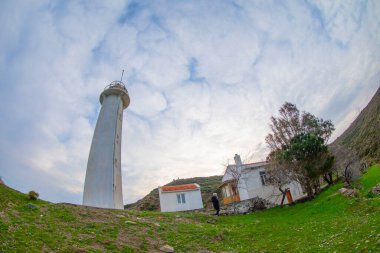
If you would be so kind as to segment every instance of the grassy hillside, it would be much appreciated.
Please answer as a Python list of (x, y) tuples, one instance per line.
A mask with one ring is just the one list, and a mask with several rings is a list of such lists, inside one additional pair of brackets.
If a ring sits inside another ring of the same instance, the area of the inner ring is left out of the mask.
[[(211, 208), (212, 205), (210, 201), (213, 192), (218, 192), (218, 188), (221, 183), (222, 176), (212, 176), (208, 177), (198, 177), (183, 179), (179, 179), (175, 180), (165, 185), (177, 185), (195, 183), (200, 184), (201, 188), (202, 199), (205, 207)], [(156, 189), (152, 190), (149, 194), (142, 199), (132, 204), (126, 205), (125, 208), (130, 210), (151, 211), (158, 211), (160, 207), (159, 200), (159, 195), (157, 187)]]
[(342, 146), (351, 151), (354, 151), (363, 162), (380, 162), (380, 93), (380, 86), (379, 88), (367, 106), (363, 109), (359, 115), (346, 131), (331, 144), (331, 146), (333, 149), (341, 145)]
[(354, 198), (343, 197), (337, 190), (343, 185), (338, 183), (324, 191), (312, 201), (285, 208), (276, 208), (248, 215), (214, 217), (209, 215), (193, 213), (173, 213), (141, 212), (125, 210), (108, 210), (64, 204), (53, 204), (42, 201), (29, 201), (27, 196), (0, 184), (0, 252), (89, 252), (159, 252), (158, 248), (166, 243), (173, 246), (177, 252), (380, 252), (380, 196), (374, 197), (368, 194), (369, 189), (380, 181), (380, 166), (374, 166), (362, 177), (360, 197)]

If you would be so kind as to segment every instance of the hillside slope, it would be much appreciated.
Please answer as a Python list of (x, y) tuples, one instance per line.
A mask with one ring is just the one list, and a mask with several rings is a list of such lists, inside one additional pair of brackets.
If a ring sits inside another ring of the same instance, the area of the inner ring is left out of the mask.
[(363, 186), (359, 197), (353, 198), (343, 197), (337, 190), (343, 185), (339, 183), (324, 191), (312, 201), (283, 208), (275, 208), (247, 215), (223, 216), (218, 217), (200, 213), (189, 212), (173, 213), (144, 212), (102, 209), (66, 204), (54, 204), (43, 201), (30, 201), (26, 195), (0, 184), (0, 252), (160, 252), (159, 248), (166, 244), (173, 246), (176, 252), (282, 252), (380, 252), (380, 196), (372, 196), (368, 194), (369, 189), (380, 182), (380, 166), (372, 166), (360, 181)]
[(331, 147), (336, 149), (337, 147), (341, 146), (350, 151), (356, 153), (359, 158), (362, 162), (366, 162), (371, 163), (380, 161), (380, 86), (371, 100), (368, 104), (361, 112), (358, 116), (351, 124), (347, 130), (331, 144)]
[[(177, 185), (195, 183), (199, 184), (201, 187), (201, 192), (203, 203), (206, 208), (211, 208), (212, 205), (210, 201), (213, 192), (218, 192), (218, 188), (221, 183), (222, 176), (211, 176), (209, 177), (198, 177), (183, 179), (179, 179), (175, 180), (165, 185)], [(140, 200), (132, 204), (125, 205), (125, 209), (133, 210), (148, 211), (158, 211), (160, 208), (158, 189), (154, 188), (150, 193)]]

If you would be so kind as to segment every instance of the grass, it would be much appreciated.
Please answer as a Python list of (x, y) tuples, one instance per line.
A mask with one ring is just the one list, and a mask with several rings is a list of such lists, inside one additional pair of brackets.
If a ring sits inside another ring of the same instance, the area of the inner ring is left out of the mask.
[[(380, 175), (380, 166), (374, 166), (374, 167), (367, 171), (362, 177), (360, 181), (360, 182), (362, 186), (362, 190), (361, 188), (362, 193), (365, 193), (369, 191), (369, 189), (378, 183), (379, 183)], [(378, 169), (373, 169), (376, 168)]]
[(348, 198), (341, 195), (338, 191), (342, 184), (338, 183), (327, 189), (312, 201), (288, 207), (271, 209), (256, 213), (244, 215), (215, 217), (207, 214), (189, 212), (181, 213), (168, 213), (108, 210), (65, 204), (52, 204), (41, 200), (31, 201), (24, 195), (0, 184), (0, 252), (39, 252), (46, 251), (69, 252), (158, 252), (159, 247), (169, 243), (178, 252), (309, 252), (380, 252), (380, 196), (367, 196), (370, 189), (380, 181), (380, 166), (372, 166), (359, 182), (361, 186), (360, 197)]

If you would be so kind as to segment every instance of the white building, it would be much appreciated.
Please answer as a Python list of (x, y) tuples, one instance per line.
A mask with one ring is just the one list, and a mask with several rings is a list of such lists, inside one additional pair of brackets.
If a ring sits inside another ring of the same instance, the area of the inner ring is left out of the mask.
[[(227, 165), (226, 171), (223, 177), (221, 187), (223, 198), (223, 203), (226, 204), (233, 202), (235, 197), (235, 201), (240, 201), (257, 197), (267, 200), (272, 203), (277, 205), (281, 203), (282, 193), (274, 186), (268, 184), (266, 174), (266, 168), (268, 164), (266, 161), (246, 164), (242, 164), (241, 159), (239, 155), (235, 155), (235, 165)], [(296, 200), (303, 196), (303, 192), (300, 184), (295, 181), (283, 187), (285, 188), (289, 188), (292, 200)], [(288, 203), (289, 195), (285, 199), (284, 204)], [(237, 185), (234, 183), (237, 178), (239, 178)]]
[(116, 209), (124, 209), (123, 203), (122, 190), (121, 165), (121, 150), (123, 110), (127, 108), (130, 102), (128, 92), (121, 81), (115, 81), (108, 85), (101, 94), (100, 101), (102, 105), (94, 132), (88, 160), (84, 187), (83, 200), (83, 205), (96, 207)]
[(194, 182), (193, 184), (189, 184), (172, 186), (166, 186), (158, 187), (159, 193), (160, 204), (161, 212), (171, 212), (191, 210), (199, 209), (203, 208), (203, 204), (201, 194), (200, 186)]

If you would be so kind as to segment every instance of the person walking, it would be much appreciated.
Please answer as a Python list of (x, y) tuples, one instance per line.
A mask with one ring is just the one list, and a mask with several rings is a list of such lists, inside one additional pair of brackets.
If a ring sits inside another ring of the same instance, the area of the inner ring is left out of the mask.
[(213, 206), (216, 211), (215, 215), (218, 215), (219, 217), (220, 208), (219, 201), (217, 195), (217, 193), (213, 193), (213, 195), (211, 199), (211, 200), (213, 204)]

